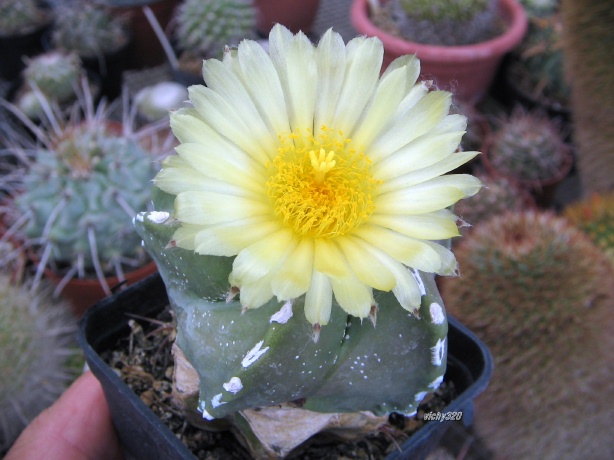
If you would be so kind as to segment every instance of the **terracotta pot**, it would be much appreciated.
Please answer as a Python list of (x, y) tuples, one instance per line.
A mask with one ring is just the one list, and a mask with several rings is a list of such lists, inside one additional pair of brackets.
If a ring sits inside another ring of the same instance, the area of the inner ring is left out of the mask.
[(520, 43), (527, 29), (527, 17), (521, 4), (516, 0), (500, 0), (499, 8), (508, 25), (507, 30), (501, 35), (490, 40), (476, 44), (450, 47), (424, 44), (408, 41), (390, 34), (376, 27), (370, 20), (368, 8), (368, 0), (353, 0), (350, 13), (352, 24), (360, 34), (379, 37), (384, 44), (384, 57), (383, 68), (399, 56), (407, 54), (416, 54), (421, 62), (421, 74), (423, 79), (433, 79), (441, 89), (452, 89), (458, 98), (471, 104), (476, 104), (486, 95), (504, 56)]
[[(73, 313), (77, 318), (81, 318), (88, 307), (107, 297), (98, 279), (94, 278), (88, 278), (84, 279), (72, 278), (64, 287), (61, 292), (61, 296), (71, 305)], [(145, 278), (157, 271), (157, 267), (154, 261), (150, 261), (145, 265), (130, 272), (125, 273), (125, 282), (123, 283), (115, 276), (106, 278), (106, 282), (112, 292), (116, 292)], [(63, 276), (46, 267), (43, 274), (56, 286), (61, 282)]]
[(307, 34), (311, 32), (312, 26), (321, 0), (254, 0), (254, 5), (257, 10), (257, 31), (264, 36), (268, 36), (271, 29), (276, 23), (280, 23), (290, 29), (294, 34), (300, 30)]

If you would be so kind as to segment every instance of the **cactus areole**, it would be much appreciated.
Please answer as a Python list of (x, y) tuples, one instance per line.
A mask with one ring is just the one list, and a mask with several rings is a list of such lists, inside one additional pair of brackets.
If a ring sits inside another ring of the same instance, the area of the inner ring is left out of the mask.
[(451, 94), (432, 90), (427, 82), (417, 82), (420, 62), (413, 56), (401, 57), (380, 77), (383, 49), (379, 39), (360, 37), (345, 45), (338, 34), (329, 29), (315, 47), (303, 33), (294, 35), (280, 25), (271, 30), (269, 53), (254, 41), (244, 40), (236, 50), (227, 50), (223, 60), (206, 60), (202, 69), (206, 85), (190, 87), (191, 107), (171, 113), (171, 126), (180, 143), (176, 154), (167, 158), (155, 179), (154, 211), (136, 215), (135, 224), (146, 248), (156, 260), (177, 319), (177, 344), (200, 377), (199, 411), (207, 418), (219, 418), (244, 409), (293, 402), (305, 409), (320, 412), (414, 413), (423, 397), (442, 383), (446, 363), (448, 323), (432, 274), (455, 275), (457, 266), (453, 254), (437, 241), (459, 235), (455, 217), (446, 207), (478, 191), (481, 183), (471, 175), (443, 175), (478, 154), (456, 150), (466, 128), (466, 117), (449, 114)]

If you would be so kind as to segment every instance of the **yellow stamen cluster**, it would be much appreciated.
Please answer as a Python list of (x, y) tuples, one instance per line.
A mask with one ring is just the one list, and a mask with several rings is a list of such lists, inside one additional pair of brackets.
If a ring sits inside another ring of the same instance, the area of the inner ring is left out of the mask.
[(269, 177), (267, 184), (267, 191), (273, 205), (275, 215), (279, 218), (298, 235), (316, 238), (331, 238), (346, 234), (355, 228), (374, 211), (373, 195), (378, 184), (371, 175), (371, 163), (368, 157), (354, 148), (350, 139), (345, 139), (342, 134), (331, 131), (324, 127), (317, 140), (309, 130), (305, 133), (295, 132), (285, 136), (280, 136), (280, 146), (276, 158), (268, 165)]

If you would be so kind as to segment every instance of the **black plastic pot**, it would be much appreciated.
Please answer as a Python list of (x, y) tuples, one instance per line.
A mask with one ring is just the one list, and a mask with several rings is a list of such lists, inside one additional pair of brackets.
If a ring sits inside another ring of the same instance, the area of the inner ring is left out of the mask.
[[(196, 460), (194, 456), (102, 359), (99, 354), (106, 349), (119, 338), (130, 333), (127, 313), (148, 317), (153, 317), (164, 309), (168, 303), (166, 289), (158, 273), (110, 297), (106, 298), (88, 309), (80, 324), (79, 341), (84, 351), (88, 365), (102, 384), (117, 432), (126, 451), (135, 459), (159, 460), (172, 459)], [(468, 427), (473, 421), (473, 399), (487, 387), (492, 373), (493, 364), (490, 352), (476, 336), (454, 318), (449, 317), (448, 353), (447, 370), (445, 379), (453, 382), (458, 395), (446, 408), (444, 412), (462, 412), (462, 421)], [(401, 451), (394, 451), (388, 459), (423, 459), (436, 445), (451, 423), (434, 421), (426, 424), (401, 445)]]

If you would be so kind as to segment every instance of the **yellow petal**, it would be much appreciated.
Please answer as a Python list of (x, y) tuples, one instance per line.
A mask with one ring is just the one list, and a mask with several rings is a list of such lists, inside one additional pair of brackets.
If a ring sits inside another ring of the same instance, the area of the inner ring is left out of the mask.
[(314, 269), (311, 278), (311, 282), (309, 288), (306, 293), (305, 300), (305, 315), (307, 320), (312, 324), (326, 325), (330, 319), (332, 303), (332, 289), (330, 279), (325, 275)]
[(314, 258), (314, 268), (319, 272), (327, 275), (331, 277), (344, 277), (349, 275), (349, 271), (343, 254), (334, 241), (323, 239), (315, 239), (314, 244), (315, 251)]
[(351, 270), (359, 281), (364, 284), (383, 291), (390, 291), (395, 285), (395, 278), (389, 270), (375, 257), (362, 246), (356, 242), (357, 238), (347, 237), (339, 238), (339, 245), (347, 260)]
[(371, 306), (375, 304), (373, 297), (372, 289), (368, 286), (362, 283), (355, 276), (349, 276), (341, 279), (331, 279), (331, 283), (335, 299), (343, 309), (349, 314), (360, 318), (364, 318), (368, 316), (371, 310)]
[(271, 283), (273, 292), (279, 300), (287, 300), (297, 298), (306, 292), (309, 287), (313, 268), (314, 246), (313, 240), (309, 239), (303, 239), (276, 272), (273, 277)]
[(443, 210), (425, 214), (409, 215), (374, 214), (369, 217), (369, 223), (385, 227), (413, 238), (431, 240), (438, 240), (447, 239), (459, 235), (458, 228), (456, 222), (456, 216), (447, 210)]
[[(266, 277), (255, 282), (243, 284), (240, 288), (240, 298), (241, 306), (248, 309), (258, 308), (270, 301), (273, 297), (270, 282), (270, 277)], [(229, 280), (232, 286), (236, 286), (233, 279), (233, 274), (231, 273)]]
[(233, 263), (233, 277), (239, 287), (243, 285), (256, 282), (261, 278), (267, 275), (277, 268), (292, 252), (298, 243), (291, 232), (284, 228), (263, 238), (239, 252)]
[(439, 271), (441, 266), (441, 261), (437, 252), (433, 249), (424, 241), (414, 239), (385, 228), (369, 224), (365, 224), (355, 230), (354, 234), (364, 240), (369, 244), (382, 250), (398, 261), (408, 266), (430, 273), (435, 273)]
[(234, 256), (247, 247), (261, 240), (267, 236), (279, 230), (279, 224), (264, 216), (257, 216), (259, 217), (250, 218), (214, 226), (200, 227), (200, 231), (194, 235), (194, 250), (199, 253), (220, 256)]

